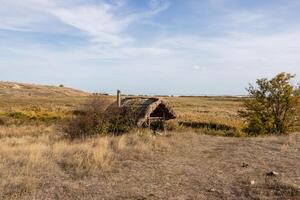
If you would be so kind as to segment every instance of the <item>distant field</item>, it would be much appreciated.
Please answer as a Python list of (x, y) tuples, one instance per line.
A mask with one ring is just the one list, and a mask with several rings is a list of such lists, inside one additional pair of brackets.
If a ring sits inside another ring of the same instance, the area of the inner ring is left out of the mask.
[[(163, 97), (174, 109), (177, 115), (177, 119), (168, 124), (174, 129), (194, 128), (196, 130), (202, 129), (204, 128), (224, 125), (239, 131), (243, 128), (243, 121), (238, 117), (237, 113), (241, 109), (242, 99), (237, 97), (219, 97)], [(65, 117), (72, 115), (73, 111), (79, 109), (87, 101), (89, 97), (86, 92), (81, 95), (76, 95), (78, 91), (70, 97), (71, 92), (68, 92), (68, 95), (62, 95), (62, 92), (57, 92), (49, 96), (39, 95), (33, 92), (28, 92), (35, 94), (20, 97), (20, 95), (0, 95), (0, 117), (5, 118), (16, 118), (19, 113), (20, 118), (24, 117), (26, 119), (34, 119), (30, 121), (37, 121), (41, 119), (45, 121), (53, 119), (62, 119)], [(116, 99), (114, 96), (105, 96), (100, 97), (107, 99), (112, 102)], [(218, 131), (218, 127), (209, 132)], [(217, 132), (213, 134), (218, 134), (223, 132)], [(15, 91), (16, 94), (19, 91)]]
[[(235, 97), (165, 97), (164, 99), (173, 107), (178, 117), (174, 120), (168, 123), (168, 127), (172, 130), (194, 129), (196, 131), (205, 129), (208, 134), (223, 135), (225, 130), (233, 130), (233, 133), (228, 134), (231, 136), (236, 135), (241, 135), (241, 130), (244, 125), (243, 121), (238, 117), (238, 111), (241, 109), (242, 99)], [(79, 109), (87, 101), (89, 97), (59, 97), (53, 98), (49, 97), (45, 98), (43, 97), (11, 98), (0, 98), (0, 116), (5, 117), (10, 116), (12, 117), (15, 112), (22, 113), (25, 118), (40, 119), (47, 121), (51, 120), (53, 118), (62, 119), (65, 117), (72, 115), (73, 111)], [(112, 102), (115, 100), (115, 97), (111, 96), (101, 96)]]
[(212, 125), (225, 125), (229, 127), (235, 128), (240, 131), (244, 125), (243, 121), (238, 117), (238, 111), (242, 109), (241, 104), (242, 106), (242, 99), (237, 97), (225, 97), (219, 96), (221, 97), (169, 97), (165, 99), (173, 106), (177, 113), (178, 117), (177, 121), (190, 122), (194, 123), (194, 126), (199, 127), (211, 124)]
[[(241, 107), (242, 99), (235, 97), (164, 97), (174, 108), (178, 116), (176, 120), (168, 121), (166, 135), (155, 135), (148, 130), (139, 129), (121, 136), (100, 136), (83, 140), (71, 141), (65, 138), (61, 126), (64, 119), (69, 117), (87, 101), (90, 95), (86, 93), (68, 88), (33, 86), (27, 87), (25, 92), (14, 84), (7, 85), (15, 87), (10, 89), (0, 87), (0, 199), (106, 199), (207, 199), (300, 199), (300, 158), (300, 135), (296, 133), (288, 136), (251, 138), (245, 137), (219, 137), (223, 136), (243, 136), (241, 130), (244, 125), (237, 114)], [(115, 97), (106, 95), (101, 97), (113, 102)], [(279, 175), (271, 176), (266, 174), (274, 170)]]

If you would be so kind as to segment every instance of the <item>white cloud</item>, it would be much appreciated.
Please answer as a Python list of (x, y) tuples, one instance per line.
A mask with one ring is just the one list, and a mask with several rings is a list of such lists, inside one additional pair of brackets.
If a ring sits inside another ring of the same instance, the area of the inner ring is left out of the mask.
[[(86, 73), (98, 79), (97, 74), (114, 77), (115, 73), (123, 73), (127, 75), (126, 81), (135, 80), (132, 76), (148, 75), (150, 80), (157, 77), (158, 85), (168, 77), (171, 88), (174, 84), (179, 87), (189, 88), (193, 91), (197, 91), (193, 87), (201, 82), (205, 84), (218, 74), (217, 79), (225, 89), (226, 84), (222, 85), (222, 80), (231, 79), (232, 85), (237, 87), (233, 80), (246, 76), (266, 76), (275, 72), (286, 71), (293, 73), (300, 74), (300, 56), (300, 28), (296, 26), (286, 28), (276, 32), (271, 28), (275, 20), (274, 13), (239, 10), (232, 11), (228, 10), (222, 14), (222, 18), (207, 28), (216, 28), (217, 34), (209, 29), (209, 34), (203, 35), (195, 27), (199, 25), (196, 17), (192, 27), (186, 27), (194, 31), (177, 30), (176, 24), (162, 24), (157, 20), (151, 20), (152, 17), (169, 8), (171, 1), (155, 0), (148, 1), (148, 7), (133, 12), (123, 0), (115, 0), (109, 4), (104, 1), (99, 2), (84, 0), (31, 0), (17, 1), (3, 0), (0, 9), (0, 29), (20, 31), (42, 31), (41, 35), (47, 39), (47, 35), (50, 29), (54, 32), (62, 32), (67, 29), (67, 34), (79, 34), (85, 38), (80, 45), (72, 44), (66, 49), (59, 47), (59, 40), (65, 39), (58, 38), (57, 43), (50, 47), (36, 40), (19, 42), (15, 37), (0, 39), (0, 67), (12, 66), (17, 69), (22, 68), (46, 68), (54, 74), (59, 70), (50, 70), (51, 68), (60, 69), (67, 72), (77, 73), (78, 77)], [(159, 25), (151, 27), (144, 43), (144, 34), (140, 39), (136, 24), (141, 23), (143, 27), (147, 26), (145, 20)], [(132, 36), (129, 27), (138, 32), (136, 39)], [(157, 33), (157, 26), (163, 26), (163, 34)], [(215, 4), (225, 2), (227, 0), (214, 0)], [(240, 84), (244, 81), (248, 82), (248, 78), (240, 78)], [(266, 27), (266, 32), (258, 32)], [(217, 85), (214, 81), (207, 85)], [(14, 77), (13, 70), (11, 70), (12, 77)], [(245, 84), (241, 84), (242, 91)], [(151, 72), (157, 76), (152, 77)]]
[(194, 70), (199, 71), (205, 71), (208, 69), (206, 67), (197, 65), (194, 65), (193, 68)]
[(127, 36), (121, 33), (128, 27), (128, 25), (139, 20), (150, 17), (159, 13), (167, 9), (169, 4), (156, 1), (156, 3), (152, 5), (150, 10), (135, 14), (124, 15), (119, 15), (116, 13), (123, 13), (120, 9), (124, 9), (123, 4), (118, 4), (114, 6), (109, 4), (103, 3), (96, 5), (86, 5), (70, 6), (62, 8), (55, 8), (50, 11), (54, 16), (58, 17), (61, 21), (82, 31), (87, 33), (93, 37), (93, 41), (97, 42), (110, 43), (113, 45), (119, 45), (127, 41), (132, 40)]
[(57, 17), (63, 22), (80, 30), (87, 33), (92, 36), (95, 37), (95, 41), (101, 42), (105, 42), (115, 44), (121, 44), (122, 38), (118, 35), (121, 30), (127, 25), (128, 21), (123, 19), (118, 20), (113, 17), (111, 5), (103, 4), (102, 5), (92, 6), (79, 6), (68, 8), (62, 8), (50, 10), (52, 14)]
[(153, 16), (167, 9), (169, 5), (169, 1), (151, 1), (149, 9), (140, 12), (128, 14), (125, 2), (127, 1), (116, 0), (109, 4), (103, 0), (97, 3), (88, 1), (80, 1), (76, 3), (76, 1), (46, 0), (26, 0), (18, 2), (7, 0), (2, 0), (0, 10), (0, 29), (19, 31), (45, 31), (45, 24), (48, 24), (53, 29), (57, 26), (57, 32), (61, 31), (61, 29), (57, 23), (55, 25), (55, 20), (59, 19), (62, 23), (75, 28), (85, 33), (91, 37), (91, 41), (99, 43), (104, 43), (116, 46), (132, 40), (125, 32), (127, 27), (131, 24)]
[(199, 65), (195, 65), (194, 64), (193, 69), (198, 70), (200, 69), (200, 66)]
[[(192, 69), (188, 66), (193, 66), (193, 70), (206, 71), (204, 70), (215, 71), (220, 71), (227, 72), (231, 70), (244, 71), (246, 70), (259, 72), (262, 74), (266, 74), (283, 71), (300, 74), (300, 57), (298, 56), (300, 52), (300, 30), (295, 30), (291, 29), (283, 33), (276, 33), (269, 35), (257, 35), (241, 33), (234, 33), (227, 36), (217, 37), (212, 38), (191, 36), (177, 36), (161, 38), (157, 43), (157, 47), (171, 49), (172, 53), (170, 57), (165, 56), (165, 60), (173, 60), (172, 65), (176, 64), (181, 68)], [(201, 67), (205, 65), (205, 69)]]
[(2, 0), (1, 2), (0, 11), (0, 29), (8, 30), (21, 31), (29, 31), (36, 30), (38, 24), (46, 23), (44, 22), (47, 21), (47, 15), (46, 17), (44, 12), (43, 14), (43, 9), (47, 5), (46, 1), (29, 0), (25, 1), (18, 1), (18, 2), (6, 0)]
[(226, 16), (226, 20), (227, 20), (232, 24), (237, 27), (239, 27), (243, 25), (257, 26), (261, 24), (265, 24), (266, 22), (265, 16), (262, 14), (257, 12), (241, 11), (235, 11), (237, 12), (232, 12)]

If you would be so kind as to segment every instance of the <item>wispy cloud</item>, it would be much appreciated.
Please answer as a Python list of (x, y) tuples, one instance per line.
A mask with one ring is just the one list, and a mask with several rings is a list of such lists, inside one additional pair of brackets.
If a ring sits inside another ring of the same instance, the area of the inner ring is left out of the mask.
[(85, 6), (78, 6), (70, 8), (65, 8), (53, 9), (51, 12), (54, 16), (58, 17), (61, 21), (82, 31), (87, 33), (93, 37), (94, 37), (96, 41), (101, 42), (106, 42), (114, 44), (120, 44), (123, 40), (118, 34), (126, 27), (129, 22), (128, 19), (115, 19), (112, 13), (113, 8), (105, 3), (101, 5), (93, 6), (89, 5)]
[(0, 30), (27, 31), (36, 31), (41, 30), (39, 26), (43, 26), (43, 24), (48, 23), (49, 17), (45, 11), (53, 4), (47, 0), (32, 0), (16, 1), (2, 0), (0, 8)]
[[(68, 80), (76, 86), (81, 86), (85, 80), (94, 82), (85, 88), (92, 90), (99, 85), (106, 87), (111, 91), (120, 86), (129, 86), (137, 91), (198, 93), (216, 91), (215, 93), (237, 93), (242, 91), (247, 82), (252, 81), (258, 76), (269, 76), (281, 71), (288, 71), (299, 74), (300, 32), (298, 8), (300, 4), (292, 0), (284, 5), (267, 4), (257, 0), (243, 2), (235, 0), (207, 0), (203, 1), (151, 0), (144, 1), (122, 0), (26, 0), (20, 1), (2, 0), (0, 8), (0, 57), (1, 79), (15, 79), (26, 80), (21, 74), (30, 71), (33, 77), (43, 80), (35, 71), (44, 72), (49, 82), (60, 72), (58, 81)], [(150, 84), (136, 85), (137, 80)], [(194, 85), (207, 85), (206, 89)], [(167, 78), (169, 84), (162, 84)], [(112, 81), (117, 77), (119, 81)]]
[(126, 6), (125, 1), (114, 1), (113, 5), (105, 1), (100, 1), (97, 3), (92, 3), (88, 1), (74, 4), (64, 3), (58, 0), (51, 1), (47, 0), (25, 0), (21, 2), (14, 2), (6, 0), (3, 0), (0, 10), (0, 29), (19, 31), (39, 31), (39, 25), (48, 24), (56, 18), (66, 25), (71, 26), (89, 35), (93, 41), (98, 42), (106, 43), (114, 45), (118, 45), (130, 40), (129, 36), (123, 33), (129, 25), (140, 20), (153, 16), (167, 9), (169, 5), (169, 1), (165, 1), (151, 0), (149, 6), (148, 10), (137, 12), (139, 13), (121, 14), (128, 9)]
[(116, 13), (122, 13), (122, 9), (124, 9), (124, 4), (119, 4), (113, 5), (105, 3), (101, 3), (96, 5), (80, 5), (72, 7), (62, 8), (55, 8), (50, 11), (54, 16), (58, 17), (61, 21), (82, 31), (87, 33), (93, 37), (93, 41), (97, 42), (106, 43), (110, 43), (114, 45), (118, 45), (130, 40), (129, 36), (126, 36), (122, 33), (130, 24), (135, 22), (144, 18), (150, 17), (154, 15), (167, 9), (169, 4), (156, 0), (152, 0), (149, 10), (139, 13), (135, 14), (121, 15)]

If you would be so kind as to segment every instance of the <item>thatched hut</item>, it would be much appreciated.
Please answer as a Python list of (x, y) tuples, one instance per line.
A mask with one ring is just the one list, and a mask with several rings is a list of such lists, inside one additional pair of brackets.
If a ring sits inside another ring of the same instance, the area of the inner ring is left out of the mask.
[(136, 125), (139, 127), (145, 126), (149, 126), (154, 122), (160, 122), (164, 123), (167, 119), (168, 120), (176, 118), (176, 115), (174, 111), (170, 105), (164, 100), (160, 98), (152, 97), (148, 98), (144, 97), (129, 97), (121, 99), (120, 95), (119, 91), (118, 94), (117, 101), (110, 106), (110, 108), (117, 108), (129, 111), (123, 113), (130, 113), (131, 117), (135, 118)]

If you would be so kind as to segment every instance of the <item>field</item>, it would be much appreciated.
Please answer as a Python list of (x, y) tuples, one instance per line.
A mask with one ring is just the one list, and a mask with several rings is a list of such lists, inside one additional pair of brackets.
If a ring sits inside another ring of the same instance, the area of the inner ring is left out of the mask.
[[(65, 138), (61, 127), (64, 119), (70, 116), (88, 100), (89, 94), (68, 88), (50, 87), (2, 83), (0, 90), (0, 199), (300, 199), (300, 134), (296, 133), (286, 136), (274, 136), (250, 138), (245, 136), (241, 131), (245, 123), (238, 117), (237, 112), (242, 108), (242, 99), (234, 97), (164, 97), (173, 106), (178, 116), (176, 120), (168, 122), (166, 134), (153, 135), (149, 130), (140, 129), (121, 136), (100, 136), (88, 139), (71, 141)], [(112, 102), (116, 97), (108, 96), (102, 96)], [(273, 175), (268, 173), (273, 171), (277, 172)]]

